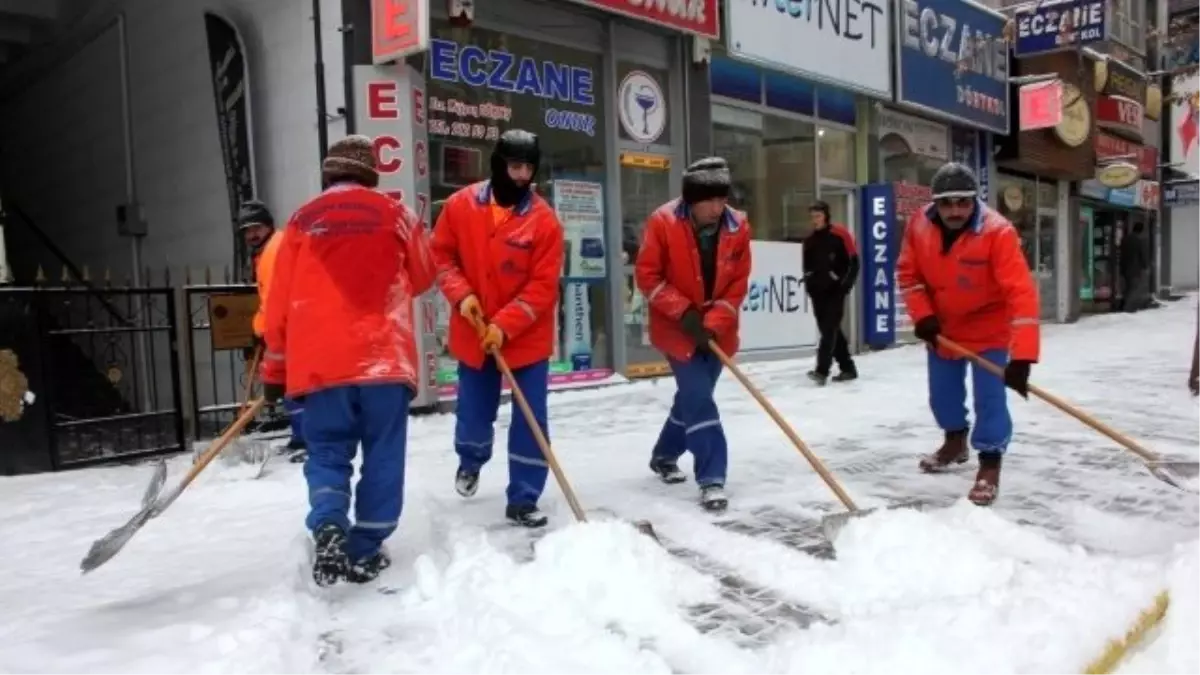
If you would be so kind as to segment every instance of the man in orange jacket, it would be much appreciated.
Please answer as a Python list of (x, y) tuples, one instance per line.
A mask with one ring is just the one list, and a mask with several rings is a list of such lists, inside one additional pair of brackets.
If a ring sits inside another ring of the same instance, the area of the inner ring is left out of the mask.
[[(253, 361), (254, 353), (264, 347), (263, 336), (265, 332), (265, 311), (281, 235), (276, 231), (273, 215), (264, 203), (258, 200), (249, 200), (242, 205), (239, 212), (239, 227), (247, 251), (250, 255), (252, 277), (256, 285), (260, 303), (251, 323), (255, 338), (255, 346), (246, 352), (247, 368)], [(283, 406), (289, 417), (290, 429), (290, 440), (282, 450), (294, 464), (303, 462), (307, 454), (303, 436), (303, 406), (295, 401), (285, 398)], [(258, 373), (248, 373), (248, 377), (255, 377)]]
[[(312, 576), (318, 585), (329, 585), (343, 579), (360, 584), (371, 580), (391, 563), (381, 544), (395, 531), (402, 510), (409, 403), (418, 386), (418, 356), (412, 316), (413, 300), (433, 286), (436, 271), (424, 225), (415, 212), (376, 189), (379, 179), (371, 138), (350, 135), (332, 145), (322, 166), (323, 192), (299, 208), (283, 232), (266, 311), (266, 348), (262, 370), (265, 398), (275, 401), (286, 395), (305, 402), (304, 434), (310, 450), (303, 470), (308, 483), (310, 510), (306, 522), (316, 542)], [(355, 498), (355, 523), (350, 524), (352, 462), (361, 444), (362, 460)]]
[(956, 162), (942, 166), (932, 179), (933, 204), (913, 215), (906, 228), (897, 267), (897, 279), (918, 338), (928, 342), (928, 378), (933, 416), (946, 435), (943, 445), (933, 454), (920, 459), (920, 469), (933, 474), (967, 461), (966, 361), (937, 343), (942, 335), (1005, 369), (1003, 380), (977, 367), (971, 367), (976, 423), (969, 440), (979, 455), (979, 468), (968, 498), (977, 505), (989, 505), (997, 497), (1002, 459), (1013, 433), (1005, 392), (1006, 385), (1027, 399), (1030, 368), (1039, 358), (1039, 301), (1033, 279), (1013, 224), (978, 199), (978, 181), (971, 170)]
[[(491, 179), (456, 191), (444, 204), (434, 230), (433, 245), (442, 293), (456, 312), (450, 319), (449, 352), (459, 362), (455, 441), (459, 462), (455, 483), (459, 495), (469, 497), (476, 493), (481, 469), (490, 460), (503, 379), (491, 353), (497, 350), (510, 367), (544, 434), (549, 437), (547, 418), (549, 362), (556, 338), (555, 319), (563, 260), (563, 230), (550, 206), (531, 189), (541, 160), (537, 135), (513, 128), (500, 136), (491, 156)], [(546, 483), (548, 466), (532, 431), (514, 402), (508, 438), (509, 468), (506, 519), (526, 527), (542, 527), (549, 521), (536, 506)]]
[(748, 288), (751, 265), (750, 226), (745, 215), (726, 206), (732, 183), (727, 161), (715, 157), (696, 161), (684, 171), (681, 197), (658, 208), (647, 221), (635, 269), (636, 284), (649, 303), (649, 336), (652, 344), (665, 355), (678, 385), (674, 401), (651, 455), (650, 469), (669, 485), (687, 480), (676, 463), (685, 450), (691, 450), (702, 507), (715, 512), (727, 507), (725, 489), (728, 459), (727, 442), (713, 395), (723, 364), (708, 346), (711, 339), (731, 358), (737, 351), (740, 310)]

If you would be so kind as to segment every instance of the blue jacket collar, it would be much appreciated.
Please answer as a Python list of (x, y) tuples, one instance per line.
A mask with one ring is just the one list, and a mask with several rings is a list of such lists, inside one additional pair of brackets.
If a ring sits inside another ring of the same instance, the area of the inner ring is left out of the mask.
[[(736, 232), (740, 227), (740, 223), (734, 212), (730, 207), (726, 206), (722, 212), (721, 222), (725, 229), (731, 232)], [(682, 221), (690, 221), (690, 208), (682, 199), (678, 199), (674, 212), (675, 216)]]
[[(535, 194), (532, 189), (527, 192), (525, 196), (516, 206), (513, 213), (518, 216), (524, 216), (528, 214), (532, 208)], [(481, 205), (488, 205), (491, 201), (492, 193), (490, 180), (485, 180), (480, 183), (476, 195), (477, 203)]]

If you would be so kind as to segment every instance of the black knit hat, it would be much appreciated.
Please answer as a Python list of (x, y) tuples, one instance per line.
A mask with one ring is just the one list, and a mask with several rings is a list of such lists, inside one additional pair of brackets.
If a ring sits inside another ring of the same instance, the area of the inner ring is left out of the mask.
[(685, 169), (682, 181), (682, 198), (685, 203), (692, 204), (714, 198), (728, 198), (731, 191), (731, 174), (726, 160), (719, 157), (709, 157), (694, 162)]
[(978, 181), (973, 171), (965, 165), (955, 162), (950, 162), (939, 168), (931, 180), (932, 200), (938, 200), (948, 198), (977, 198), (979, 191)]
[(322, 165), (322, 174), (324, 182), (328, 184), (341, 180), (350, 180), (370, 188), (378, 187), (379, 177), (372, 141), (369, 137), (362, 135), (350, 135), (333, 143)]
[(274, 219), (272, 214), (266, 205), (262, 202), (258, 200), (248, 200), (241, 205), (238, 217), (239, 230), (243, 230), (254, 226), (261, 225), (270, 227), (274, 227)]
[(831, 222), (831, 214), (829, 204), (819, 199), (811, 204), (808, 209), (811, 212), (819, 212), (823, 213), (825, 217), (825, 221), (827, 224)]

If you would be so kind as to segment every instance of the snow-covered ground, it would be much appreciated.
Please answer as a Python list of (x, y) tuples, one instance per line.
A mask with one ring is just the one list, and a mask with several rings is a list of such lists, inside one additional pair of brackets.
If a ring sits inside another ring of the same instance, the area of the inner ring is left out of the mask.
[[(352, 586), (317, 592), (309, 584), (302, 522), (307, 503), (300, 467), (280, 462), (260, 481), (246, 464), (216, 463), (160, 518), (149, 523), (121, 554), (92, 574), (80, 577), (78, 563), (92, 541), (131, 516), (151, 471), (149, 465), (0, 479), (0, 672), (607, 672), (1022, 673), (1079, 672), (1165, 588), (1172, 592), (1168, 616), (1144, 649), (1124, 662), (1123, 672), (1200, 673), (1200, 555), (1197, 496), (1159, 483), (1116, 445), (1039, 401), (1010, 397), (1017, 425), (997, 504), (986, 510), (965, 503), (974, 463), (957, 473), (929, 477), (916, 472), (917, 457), (941, 442), (927, 409), (922, 351), (906, 348), (859, 358), (863, 378), (853, 384), (813, 388), (804, 376), (810, 361), (750, 365), (746, 370), (864, 507), (921, 500), (926, 511), (891, 510), (854, 520), (838, 537), (836, 560), (818, 532), (819, 517), (840, 510), (831, 493), (732, 376), (724, 378), (717, 394), (732, 446), (728, 513), (713, 517), (697, 509), (695, 486), (661, 486), (646, 469), (647, 456), (674, 392), (669, 380), (553, 396), (551, 411), (554, 444), (593, 522), (575, 527), (559, 490), (551, 484), (542, 505), (553, 517), (551, 530), (531, 550), (529, 534), (502, 526), (505, 433), (476, 498), (464, 502), (453, 493), (452, 415), (412, 421), (407, 501), (401, 529), (388, 543), (397, 563), (381, 580), (394, 594)], [(1196, 321), (1195, 296), (1156, 311), (1100, 317), (1045, 329), (1043, 363), (1035, 367), (1033, 380), (1164, 454), (1197, 458), (1200, 414), (1185, 385)], [(610, 517), (652, 520), (665, 549)], [(186, 471), (186, 457), (172, 460), (172, 484)]]

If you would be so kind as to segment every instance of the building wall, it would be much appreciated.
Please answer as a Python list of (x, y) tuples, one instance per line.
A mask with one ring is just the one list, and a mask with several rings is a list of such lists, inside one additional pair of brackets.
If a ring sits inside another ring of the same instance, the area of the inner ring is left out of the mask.
[[(116, 207), (127, 200), (126, 161), (120, 63), (122, 45), (115, 12), (125, 12), (132, 122), (133, 178), (149, 229), (142, 248), (142, 264), (181, 275), (183, 267), (224, 269), (234, 262), (234, 241), (215, 113), (203, 12), (216, 11), (239, 27), (249, 63), (258, 191), (282, 220), (319, 186), (311, 3), (298, 0), (209, 0), (194, 3), (153, 0), (125, 0), (99, 21), (95, 39), (81, 49), (58, 47), (58, 66), (39, 74), (28, 87), (8, 93), (0, 104), (0, 177), (6, 195), (26, 211), (75, 262), (95, 269), (112, 268), (115, 281), (132, 275), (130, 242), (117, 234)], [(331, 113), (343, 105), (341, 35), (336, 31), (341, 14), (338, 0), (322, 0), (328, 108)], [(16, 226), (8, 231), (13, 257), (51, 263), (49, 256)], [(339, 138), (344, 128), (340, 121), (330, 124), (330, 138)]]
[(1197, 225), (1200, 220), (1200, 214), (1196, 205), (1174, 207), (1170, 209), (1170, 225), (1171, 229), (1169, 250), (1170, 262), (1169, 268), (1170, 274), (1168, 282), (1174, 291), (1193, 290), (1200, 287), (1200, 229)]

